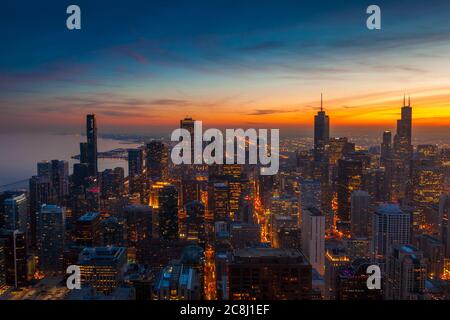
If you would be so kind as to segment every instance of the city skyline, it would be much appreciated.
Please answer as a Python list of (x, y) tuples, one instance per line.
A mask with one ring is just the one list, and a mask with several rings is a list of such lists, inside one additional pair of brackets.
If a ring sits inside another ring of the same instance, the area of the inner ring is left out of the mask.
[[(140, 300), (151, 308), (160, 306), (157, 300), (178, 300), (184, 303), (163, 306), (166, 315), (279, 315), (275, 308), (281, 300), (319, 300), (450, 300), (450, 43), (449, 0), (410, 1), (403, 3), (386, 0), (368, 7), (357, 0), (341, 2), (329, 0), (231, 1), (132, 0), (105, 4), (86, 0), (49, 5), (42, 11), (40, 1), (29, 1), (5, 4), (0, 12), (0, 33), (8, 50), (0, 51), (0, 300)], [(333, 317), (341, 312), (333, 307)]]

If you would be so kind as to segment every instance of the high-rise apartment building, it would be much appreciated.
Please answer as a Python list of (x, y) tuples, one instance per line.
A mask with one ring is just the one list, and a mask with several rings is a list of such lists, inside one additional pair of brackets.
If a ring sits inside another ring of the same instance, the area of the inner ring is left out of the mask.
[(159, 237), (164, 240), (178, 240), (179, 236), (178, 211), (178, 191), (174, 185), (166, 185), (160, 190), (159, 195), (159, 206), (158, 210), (159, 224)]
[(370, 197), (368, 192), (360, 190), (354, 190), (351, 195), (351, 236), (357, 238), (364, 237), (368, 237), (369, 233), (369, 209)]
[(147, 176), (150, 180), (155, 181), (161, 180), (165, 181), (168, 176), (168, 160), (169, 162), (168, 146), (161, 141), (154, 140), (146, 144), (146, 164)]
[(54, 205), (42, 205), (38, 217), (37, 231), (38, 236), (39, 262), (40, 270), (47, 272), (63, 272), (63, 258), (65, 238), (65, 208)]
[(372, 227), (372, 253), (375, 259), (383, 259), (390, 255), (392, 246), (397, 245), (401, 245), (410, 243), (411, 237), (411, 218), (409, 213), (406, 213), (400, 209), (399, 205), (395, 204), (382, 204), (374, 213)]
[(427, 271), (426, 264), (423, 257), (423, 254), (414, 247), (410, 245), (395, 245), (388, 256), (386, 268), (385, 291), (385, 298), (392, 300), (416, 300), (423, 299), (425, 290), (425, 283)]
[(234, 251), (232, 259), (228, 263), (228, 270), (229, 282), (228, 295), (229, 299), (234, 300), (295, 300), (308, 299), (311, 297), (312, 285), (312, 273), (311, 266), (303, 255), (299, 250), (289, 249), (259, 248), (247, 248)]
[(128, 149), (128, 157), (129, 191), (130, 194), (139, 193), (143, 193), (144, 189), (144, 181), (143, 177), (144, 171), (144, 150), (140, 148), (136, 149)]
[(324, 275), (325, 271), (325, 217), (319, 209), (312, 207), (303, 211), (302, 218), (302, 251), (309, 261), (312, 266), (319, 274)]
[(6, 285), (16, 288), (22, 287), (28, 284), (27, 253), (26, 239), (25, 234), (17, 230), (12, 230), (0, 229), (0, 246), (2, 246), (5, 274), (5, 281)]
[(83, 249), (79, 256), (77, 264), (80, 268), (81, 274), (81, 286), (84, 287), (90, 286), (100, 292), (107, 294), (111, 293), (115, 289), (123, 282), (127, 264), (127, 249), (124, 247), (88, 247)]
[(344, 229), (348, 228), (350, 223), (351, 207), (351, 196), (353, 191), (361, 189), (362, 182), (363, 168), (362, 161), (348, 158), (338, 160), (337, 196), (337, 216), (340, 224), (344, 226)]

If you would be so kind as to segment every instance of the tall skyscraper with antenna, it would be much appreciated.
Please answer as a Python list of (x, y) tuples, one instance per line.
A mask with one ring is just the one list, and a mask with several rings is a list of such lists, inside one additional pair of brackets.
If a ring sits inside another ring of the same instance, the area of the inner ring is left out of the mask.
[(314, 118), (314, 152), (316, 160), (320, 160), (324, 154), (325, 146), (329, 140), (329, 117), (323, 109), (323, 97), (321, 93), (321, 101), (320, 110)]
[(410, 97), (408, 100), (408, 106), (406, 103), (406, 96), (404, 96), (403, 105), (401, 109), (401, 119), (397, 120), (397, 131), (394, 137), (392, 158), (387, 162), (386, 169), (386, 173), (388, 184), (389, 197), (391, 201), (397, 202), (398, 201), (405, 200), (408, 186), (410, 183), (410, 163), (413, 155), (412, 134), (412, 110)]

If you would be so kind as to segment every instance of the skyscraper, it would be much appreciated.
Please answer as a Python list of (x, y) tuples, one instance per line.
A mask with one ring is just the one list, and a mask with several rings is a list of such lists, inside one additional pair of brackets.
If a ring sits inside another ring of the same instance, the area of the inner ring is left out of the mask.
[(152, 234), (153, 212), (152, 207), (145, 205), (129, 205), (124, 208), (124, 215), (127, 239), (128, 247), (131, 248), (138, 248), (139, 243), (143, 240), (152, 238)]
[(128, 163), (129, 185), (129, 194), (139, 193), (143, 193), (144, 183), (143, 175), (144, 171), (144, 150), (140, 148), (138, 149), (128, 149)]
[(208, 201), (209, 209), (213, 213), (214, 221), (230, 221), (230, 217), (229, 212), (230, 208), (229, 203), (229, 187), (224, 183), (211, 183), (210, 186), (209, 197)]
[(410, 243), (411, 235), (410, 214), (403, 212), (397, 204), (382, 204), (375, 212), (373, 216), (372, 230), (372, 252), (375, 259), (385, 259), (391, 252), (391, 248), (395, 245), (401, 245)]
[(146, 148), (147, 159), (146, 163), (147, 167), (147, 177), (151, 180), (155, 181), (160, 180), (166, 180), (168, 176), (168, 148), (166, 144), (161, 141), (155, 141), (157, 140), (147, 143)]
[(313, 268), (320, 274), (324, 276), (325, 268), (325, 218), (319, 209), (312, 207), (303, 211), (302, 218), (302, 251), (308, 259)]
[(368, 237), (369, 233), (368, 226), (369, 228), (369, 203), (370, 197), (368, 192), (360, 190), (355, 190), (351, 195), (351, 236), (357, 238), (364, 237)]
[(110, 197), (120, 197), (124, 192), (124, 169), (120, 167), (117, 167), (113, 169), (107, 169), (99, 173), (100, 190), (100, 194), (103, 199), (106, 199)]
[(101, 240), (100, 242), (101, 246), (124, 246), (124, 224), (123, 220), (115, 217), (108, 217), (100, 222), (100, 236)]
[(410, 182), (410, 162), (412, 158), (413, 151), (412, 140), (412, 109), (410, 105), (410, 99), (407, 106), (405, 98), (401, 112), (401, 119), (397, 121), (397, 131), (394, 137), (394, 141), (392, 158), (386, 163), (387, 171), (387, 175), (388, 189), (391, 201), (396, 202), (405, 199), (408, 185)]
[(187, 117), (182, 120), (180, 120), (180, 127), (181, 129), (185, 129), (190, 133), (191, 139), (191, 163), (194, 163), (194, 133), (195, 119), (194, 121), (191, 117)]
[(69, 176), (68, 162), (60, 160), (53, 160), (49, 161), (42, 161), (37, 163), (37, 176), (42, 177), (47, 177), (51, 180), (52, 188), (54, 189), (54, 193), (58, 201), (62, 201), (64, 197), (68, 194), (68, 174)]
[[(259, 248), (246, 248), (237, 250), (234, 253), (232, 259), (228, 264), (229, 286), (229, 299), (235, 300), (298, 300), (311, 298), (312, 284), (312, 273), (311, 266), (299, 250), (289, 249)], [(286, 270), (290, 270), (290, 275), (286, 274)]]
[(95, 114), (88, 114), (86, 120), (86, 130), (87, 140), (86, 153), (87, 161), (89, 168), (89, 174), (92, 176), (96, 176), (98, 171), (98, 167), (97, 144), (97, 127), (96, 118)]
[(337, 298), (338, 284), (338, 278), (341, 271), (346, 269), (346, 268), (350, 267), (351, 263), (349, 256), (345, 253), (345, 248), (343, 247), (341, 241), (337, 243), (328, 243), (325, 255), (325, 299), (333, 300)]
[(127, 265), (127, 249), (124, 247), (89, 247), (83, 249), (79, 256), (78, 263), (81, 273), (81, 283), (82, 287), (91, 286), (97, 290), (105, 294), (109, 294), (121, 284), (123, 280), (123, 276)]
[(199, 201), (193, 201), (185, 204), (186, 220), (186, 239), (190, 241), (195, 241), (201, 244), (205, 244), (206, 240), (205, 225), (206, 224), (205, 217), (205, 206)]
[(38, 217), (38, 224), (37, 228), (38, 232), (38, 242), (40, 271), (41, 270), (45, 272), (51, 271), (56, 272), (63, 272), (63, 257), (65, 238), (65, 208), (54, 205), (43, 205), (40, 210)]
[(325, 149), (325, 145), (328, 143), (329, 137), (329, 118), (323, 110), (323, 106), (322, 95), (321, 96), (321, 109), (314, 118), (314, 146), (315, 156), (316, 160), (320, 160), (323, 155)]
[(25, 234), (17, 230), (12, 230), (0, 229), (0, 244), (3, 248), (5, 267), (5, 281), (7, 285), (17, 288), (26, 285), (28, 281), (27, 278), (27, 251)]
[(320, 181), (314, 180), (304, 180), (300, 182), (300, 204), (299, 217), (298, 222), (301, 227), (303, 213), (306, 209), (312, 207), (317, 209), (322, 210), (321, 202), (322, 200), (322, 194), (321, 185)]
[(401, 109), (401, 119), (397, 121), (397, 132), (394, 138), (394, 147), (396, 152), (398, 152), (411, 155), (412, 151), (412, 109), (410, 103), (410, 98), (408, 101), (408, 105), (406, 105), (406, 99), (404, 99), (403, 107)]
[(413, 221), (413, 228), (416, 233), (424, 233), (431, 229), (437, 222), (436, 220), (427, 218), (425, 213), (426, 207), (433, 204), (438, 206), (440, 197), (444, 190), (444, 173), (443, 169), (438, 161), (424, 158), (417, 154), (410, 163), (411, 173), (411, 186), (409, 189), (412, 193), (408, 196), (412, 201), (412, 205), (414, 206)]
[(416, 240), (418, 249), (422, 252), (427, 268), (427, 274), (429, 278), (434, 279), (441, 279), (444, 269), (445, 264), (444, 253), (444, 246), (442, 242), (437, 239), (437, 238), (427, 234), (417, 236)]
[(352, 192), (361, 188), (362, 182), (363, 166), (361, 161), (347, 158), (338, 160), (337, 198), (338, 204), (337, 216), (340, 224), (344, 229), (348, 228), (350, 222), (351, 204), (351, 196)]
[(204, 182), (202, 181), (197, 180), (190, 178), (182, 179), (181, 182), (181, 197), (180, 202), (183, 206), (190, 202), (195, 201), (200, 201), (201, 199), (201, 194), (202, 186)]
[(174, 185), (166, 185), (160, 190), (159, 195), (159, 235), (161, 239), (166, 240), (178, 240), (179, 236), (178, 231), (178, 191)]
[(0, 239), (0, 288), (4, 287), (6, 284), (6, 257), (5, 253), (6, 249), (3, 243), (3, 241), (4, 240)]
[(88, 212), (79, 218), (76, 222), (74, 233), (74, 238), (75, 242), (79, 245), (92, 247), (94, 246), (98, 246), (100, 242), (100, 214), (97, 212)]
[(26, 193), (20, 192), (12, 192), (3, 202), (5, 214), (4, 219), (4, 228), (11, 230), (16, 230), (16, 229), (25, 234), (27, 233), (27, 223), (28, 201)]
[[(52, 188), (53, 188), (57, 203), (60, 204), (63, 202), (69, 191), (69, 171), (68, 162), (60, 160), (53, 160), (49, 162), (51, 171), (50, 172), (50, 177), (52, 184)], [(39, 171), (39, 166), (38, 169), (38, 176), (44, 176)]]
[(381, 160), (380, 158), (381, 165), (385, 165), (387, 158), (388, 160), (391, 156), (392, 150), (392, 133), (389, 131), (384, 131), (383, 133), (383, 137), (381, 147)]
[(37, 235), (36, 233), (38, 212), (43, 204), (55, 204), (56, 200), (53, 191), (51, 179), (47, 176), (32, 176), (29, 182), (29, 214), (30, 234), (31, 238), (30, 241), (32, 247), (36, 247), (37, 243)]
[(426, 265), (422, 253), (414, 247), (410, 245), (394, 245), (387, 259), (387, 265), (385, 285), (385, 298), (393, 300), (414, 300), (423, 299), (425, 289), (426, 271)]
[(450, 259), (450, 226), (449, 222), (450, 216), (450, 194), (444, 194), (440, 196), (439, 206), (439, 210), (440, 232), (440, 238), (444, 245), (445, 253), (445, 257)]

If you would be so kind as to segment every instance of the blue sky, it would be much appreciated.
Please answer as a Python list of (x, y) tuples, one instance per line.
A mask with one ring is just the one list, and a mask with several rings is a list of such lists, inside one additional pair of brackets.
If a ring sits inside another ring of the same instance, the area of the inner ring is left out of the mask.
[[(0, 130), (77, 130), (85, 113), (96, 112), (109, 132), (147, 131), (147, 122), (162, 128), (178, 123), (176, 119), (187, 114), (208, 120), (211, 124), (235, 121), (246, 126), (251, 124), (289, 126), (306, 123), (316, 108), (320, 92), (324, 92), (330, 112), (334, 111), (337, 124), (347, 125), (379, 117), (375, 124), (394, 119), (404, 91), (417, 99), (418, 119), (425, 119), (422, 125), (429, 125), (430, 118), (443, 117), (442, 126), (450, 125), (448, 108), (449, 80), (450, 1), (250, 1), (76, 1), (13, 1), (3, 4), (0, 13), (0, 31), (3, 44), (0, 53)], [(378, 4), (382, 11), (382, 31), (370, 31), (365, 27), (366, 17), (365, 10), (369, 4)], [(65, 28), (66, 9), (69, 4), (79, 4), (82, 14), (82, 30), (70, 31)], [(353, 118), (352, 108), (358, 108), (363, 118)]]

